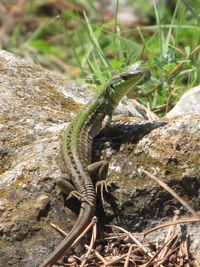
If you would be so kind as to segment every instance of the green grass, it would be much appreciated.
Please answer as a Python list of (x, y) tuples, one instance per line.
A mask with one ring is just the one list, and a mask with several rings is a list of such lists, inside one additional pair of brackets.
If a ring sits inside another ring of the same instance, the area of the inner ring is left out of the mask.
[[(72, 78), (80, 79), (83, 83), (87, 83), (93, 90), (97, 90), (114, 74), (129, 68), (148, 68), (151, 73), (151, 79), (141, 82), (134, 94), (138, 101), (146, 105), (149, 104), (152, 110), (157, 112), (161, 116), (176, 103), (180, 96), (188, 89), (193, 87), (198, 84), (200, 80), (198, 54), (197, 52), (190, 56), (191, 52), (200, 44), (200, 15), (199, 1), (188, 1), (184, 0), (170, 1), (172, 5), (165, 5), (165, 1), (157, 0), (151, 8), (144, 0), (140, 0), (133, 4), (129, 1), (132, 6), (139, 8), (141, 20), (149, 17), (153, 25), (143, 25), (135, 27), (126, 27), (118, 22), (118, 14), (119, 8), (117, 0), (113, 20), (106, 20), (95, 7), (92, 0), (88, 1), (77, 1), (73, 0), (69, 8), (61, 12), (60, 16), (53, 16), (50, 18), (37, 18), (37, 13), (41, 6), (41, 2), (33, 4), (32, 0), (23, 14), (30, 19), (38, 19), (38, 24), (30, 34), (24, 35), (20, 31), (21, 23), (19, 22), (14, 28), (11, 34), (7, 49), (28, 58), (32, 58), (37, 63), (60, 72), (64, 70), (59, 62), (65, 64), (68, 70), (67, 75)], [(177, 71), (173, 73), (173, 71), (182, 61), (183, 63)]]

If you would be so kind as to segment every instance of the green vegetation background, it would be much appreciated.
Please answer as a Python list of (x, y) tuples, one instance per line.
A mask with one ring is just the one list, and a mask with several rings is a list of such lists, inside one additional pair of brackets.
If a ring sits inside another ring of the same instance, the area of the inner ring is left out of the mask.
[(52, 70), (65, 73), (71, 79), (75, 79), (88, 84), (92, 90), (98, 90), (107, 80), (112, 75), (128, 68), (143, 68), (148, 69), (146, 77), (130, 96), (149, 107), (160, 116), (170, 110), (185, 91), (199, 84), (200, 78), (200, 0), (165, 0), (149, 1), (141, 0), (135, 1), (127, 0), (127, 6), (129, 10), (128, 16), (132, 18), (134, 22), (120, 21), (121, 6), (117, 0), (113, 1), (113, 12), (107, 11), (105, 1), (81, 0), (64, 1), (60, 0), (56, 1), (50, 0), (43, 1), (39, 0), (19, 0), (17, 1), (2, 1), (3, 10), (0, 17), (1, 26), (0, 35), (1, 48), (12, 52)]

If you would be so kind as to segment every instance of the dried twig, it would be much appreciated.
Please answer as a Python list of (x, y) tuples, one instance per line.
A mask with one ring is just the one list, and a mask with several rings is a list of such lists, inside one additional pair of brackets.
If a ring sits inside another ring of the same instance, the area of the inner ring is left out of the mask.
[(160, 267), (161, 265), (161, 264), (165, 263), (169, 256), (175, 252), (178, 248), (179, 247), (175, 248), (175, 247), (179, 239), (179, 236), (177, 235), (175, 235), (171, 241), (170, 244), (171, 242), (171, 249), (169, 251), (161, 261), (156, 265), (153, 267)]
[[(97, 249), (93, 248), (96, 237), (96, 226), (94, 222), (93, 229), (93, 233), (91, 241), (90, 246), (86, 245), (85, 246), (88, 250), (84, 257), (79, 266), (83, 267), (83, 266), (96, 266), (105, 267), (114, 265), (127, 267), (130, 261), (137, 261), (137, 266), (146, 267), (155, 266), (153, 267), (164, 266), (161, 264), (165, 263), (172, 254), (176, 255), (178, 249), (180, 250), (179, 255), (179, 262), (177, 266), (181, 266), (180, 263), (188, 259), (189, 262), (189, 251), (187, 246), (184, 242), (185, 239), (182, 238), (182, 242), (178, 248), (177, 243), (181, 238), (175, 233), (174, 228), (170, 225), (176, 225), (177, 223), (194, 220), (194, 218), (187, 218), (184, 220), (177, 220), (179, 214), (176, 214), (173, 221), (169, 223), (165, 224), (165, 226), (171, 226), (164, 243), (157, 251), (150, 251), (150, 249), (145, 247), (140, 241), (133, 236), (133, 234), (120, 227), (113, 225), (110, 226), (120, 230), (124, 233), (131, 239), (133, 240), (135, 244), (132, 244), (129, 248), (128, 252), (117, 256), (108, 256), (109, 260), (98, 252)], [(141, 250), (151, 259), (147, 262), (147, 258), (141, 255)], [(63, 231), (58, 228), (60, 227), (56, 227), (57, 231), (58, 231), (63, 235), (67, 234)], [(95, 261), (94, 265), (89, 261), (92, 259)], [(156, 228), (160, 228), (164, 225), (161, 225), (154, 228), (154, 231)], [(116, 240), (116, 235), (113, 235), (113, 239)], [(118, 238), (124, 236), (122, 233)], [(89, 254), (93, 256), (89, 259)], [(94, 257), (98, 260), (96, 262)], [(110, 236), (109, 240), (112, 240)], [(200, 220), (198, 217), (198, 221)]]
[[(171, 225), (169, 228), (168, 232), (166, 236), (165, 241), (166, 243), (169, 240), (173, 237), (174, 237), (175, 233), (175, 229), (176, 225)], [(167, 245), (160, 254), (158, 258), (159, 259), (160, 259), (164, 258), (168, 251), (169, 251), (169, 247), (170, 243), (168, 246)], [(175, 211), (175, 217), (174, 215), (173, 221), (177, 221), (179, 219), (180, 215), (180, 211), (178, 210)]]
[[(176, 72), (181, 70), (183, 65), (184, 65), (185, 62), (184, 61), (180, 62), (169, 74), (168, 77), (171, 78), (174, 74)], [(187, 59), (191, 59), (196, 53), (200, 51), (200, 45), (196, 47), (186, 58)]]
[(165, 183), (161, 180), (159, 179), (155, 176), (147, 171), (146, 171), (142, 169), (139, 170), (144, 173), (153, 180), (155, 181), (167, 191), (175, 198), (187, 209), (191, 212), (194, 217), (198, 217), (198, 213), (184, 200), (173, 190)]
[(141, 249), (151, 258), (153, 257), (152, 253), (145, 247), (142, 245), (140, 241), (135, 238), (132, 234), (121, 227), (113, 225), (107, 225), (107, 226), (115, 228), (121, 230), (121, 231), (126, 233)]
[(164, 248), (171, 242), (172, 238), (170, 239), (162, 245), (160, 249), (158, 249), (152, 258), (144, 265), (142, 266), (145, 267), (149, 267), (154, 261)]
[(90, 253), (91, 253), (93, 247), (96, 240), (97, 228), (96, 230), (97, 226), (97, 220), (96, 220), (93, 226), (93, 230), (91, 239), (89, 247), (87, 252), (80, 265), (80, 267), (83, 267), (85, 264), (88, 258)]
[(181, 224), (189, 222), (200, 222), (200, 218), (199, 217), (197, 218), (193, 217), (189, 218), (190, 217), (186, 218), (180, 219), (176, 221), (167, 222), (152, 228), (149, 230), (145, 232), (144, 231), (143, 237), (144, 235), (144, 238), (149, 234), (154, 231), (159, 230), (159, 229), (167, 227), (171, 225)]
[(124, 264), (124, 267), (128, 267), (131, 253), (132, 251), (133, 246), (132, 244), (129, 248), (129, 250), (127, 254), (126, 260)]
[[(189, 259), (189, 251), (188, 242), (187, 231), (187, 227), (185, 224), (182, 228), (181, 226), (182, 237), (182, 241), (180, 245), (180, 251), (179, 251), (181, 258), (180, 263), (181, 265), (181, 261), (183, 266), (184, 259), (186, 261), (190, 260)], [(184, 266), (189, 267), (190, 267), (189, 263), (188, 263)]]
[[(73, 246), (84, 236), (87, 231), (97, 223), (97, 218), (94, 216), (91, 221), (90, 223), (78, 237), (72, 244), (71, 246)], [(54, 224), (51, 223), (51, 226), (57, 231), (61, 234), (65, 236), (67, 236), (66, 232), (65, 232), (60, 228)], [(94, 244), (93, 243), (93, 242), (90, 243), (90, 247)], [(89, 250), (90, 251), (92, 249), (89, 249)], [(95, 238), (96, 240), (96, 235)], [(52, 260), (53, 262), (53, 259)]]
[(62, 229), (58, 226), (53, 223), (50, 223), (50, 224), (52, 227), (53, 228), (60, 234), (62, 235), (60, 236), (66, 237), (68, 234)]
[[(185, 63), (183, 60), (182, 62), (181, 62), (168, 74), (167, 79), (168, 80), (178, 71), (180, 71)], [(143, 94), (142, 93), (142, 97), (147, 97), (149, 96), (156, 91), (163, 85), (159, 84), (156, 84), (150, 91)], [(200, 45), (196, 47), (185, 59), (185, 60), (190, 59), (197, 53), (200, 51)]]
[[(105, 266), (107, 263), (108, 263), (102, 255), (100, 255), (100, 254), (97, 250), (93, 249), (92, 250), (98, 259), (102, 261)], [(87, 245), (84, 246), (89, 249), (89, 246)]]
[(121, 256), (115, 257), (114, 258), (114, 259), (108, 262), (104, 265), (102, 266), (103, 265), (99, 266), (102, 267), (110, 266), (121, 261), (123, 259), (127, 257), (128, 253), (122, 255)]

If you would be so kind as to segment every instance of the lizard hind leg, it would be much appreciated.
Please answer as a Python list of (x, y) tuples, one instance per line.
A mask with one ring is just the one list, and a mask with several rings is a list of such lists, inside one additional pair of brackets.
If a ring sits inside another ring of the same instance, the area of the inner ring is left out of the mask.
[(56, 183), (66, 195), (68, 195), (67, 199), (70, 199), (72, 197), (76, 197), (79, 201), (80, 199), (80, 195), (76, 190), (72, 183), (71, 183), (70, 179), (68, 179), (65, 177), (61, 177), (56, 180)]
[(70, 180), (63, 176), (61, 177), (56, 179), (56, 184), (60, 187), (62, 191), (68, 195), (69, 195), (74, 191), (76, 191), (74, 186), (73, 185)]
[[(57, 185), (61, 188), (62, 191), (68, 195), (67, 199), (69, 199), (73, 197), (77, 198), (80, 202), (82, 199), (82, 195), (78, 192), (77, 191), (71, 182), (71, 180), (66, 178), (67, 177), (62, 177), (56, 180)], [(92, 202), (91, 204), (87, 199), (83, 198), (85, 202), (86, 201), (87, 202), (92, 206)]]
[(100, 189), (102, 202), (104, 205), (103, 191), (105, 187), (106, 192), (108, 192), (107, 185), (106, 181), (105, 181), (108, 171), (109, 163), (106, 161), (102, 161), (95, 162), (91, 164), (87, 167), (88, 172), (93, 181), (95, 182), (96, 186), (96, 192), (100, 186)]
[(68, 199), (72, 198), (73, 197), (77, 198), (80, 202), (80, 195), (76, 190), (72, 183), (70, 182), (72, 181), (65, 176), (63, 176), (61, 177), (56, 179), (56, 183), (65, 194), (68, 195), (67, 198)]

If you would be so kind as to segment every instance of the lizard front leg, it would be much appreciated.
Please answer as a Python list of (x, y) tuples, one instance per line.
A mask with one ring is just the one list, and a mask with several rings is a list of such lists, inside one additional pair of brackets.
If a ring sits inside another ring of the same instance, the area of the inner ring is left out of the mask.
[(108, 172), (109, 163), (106, 161), (102, 161), (104, 160), (96, 162), (95, 162), (89, 165), (88, 165), (87, 169), (90, 176), (95, 183), (96, 185), (96, 192), (99, 186), (100, 188), (102, 203), (104, 203), (103, 192), (104, 187), (107, 192), (107, 185), (105, 180)]

